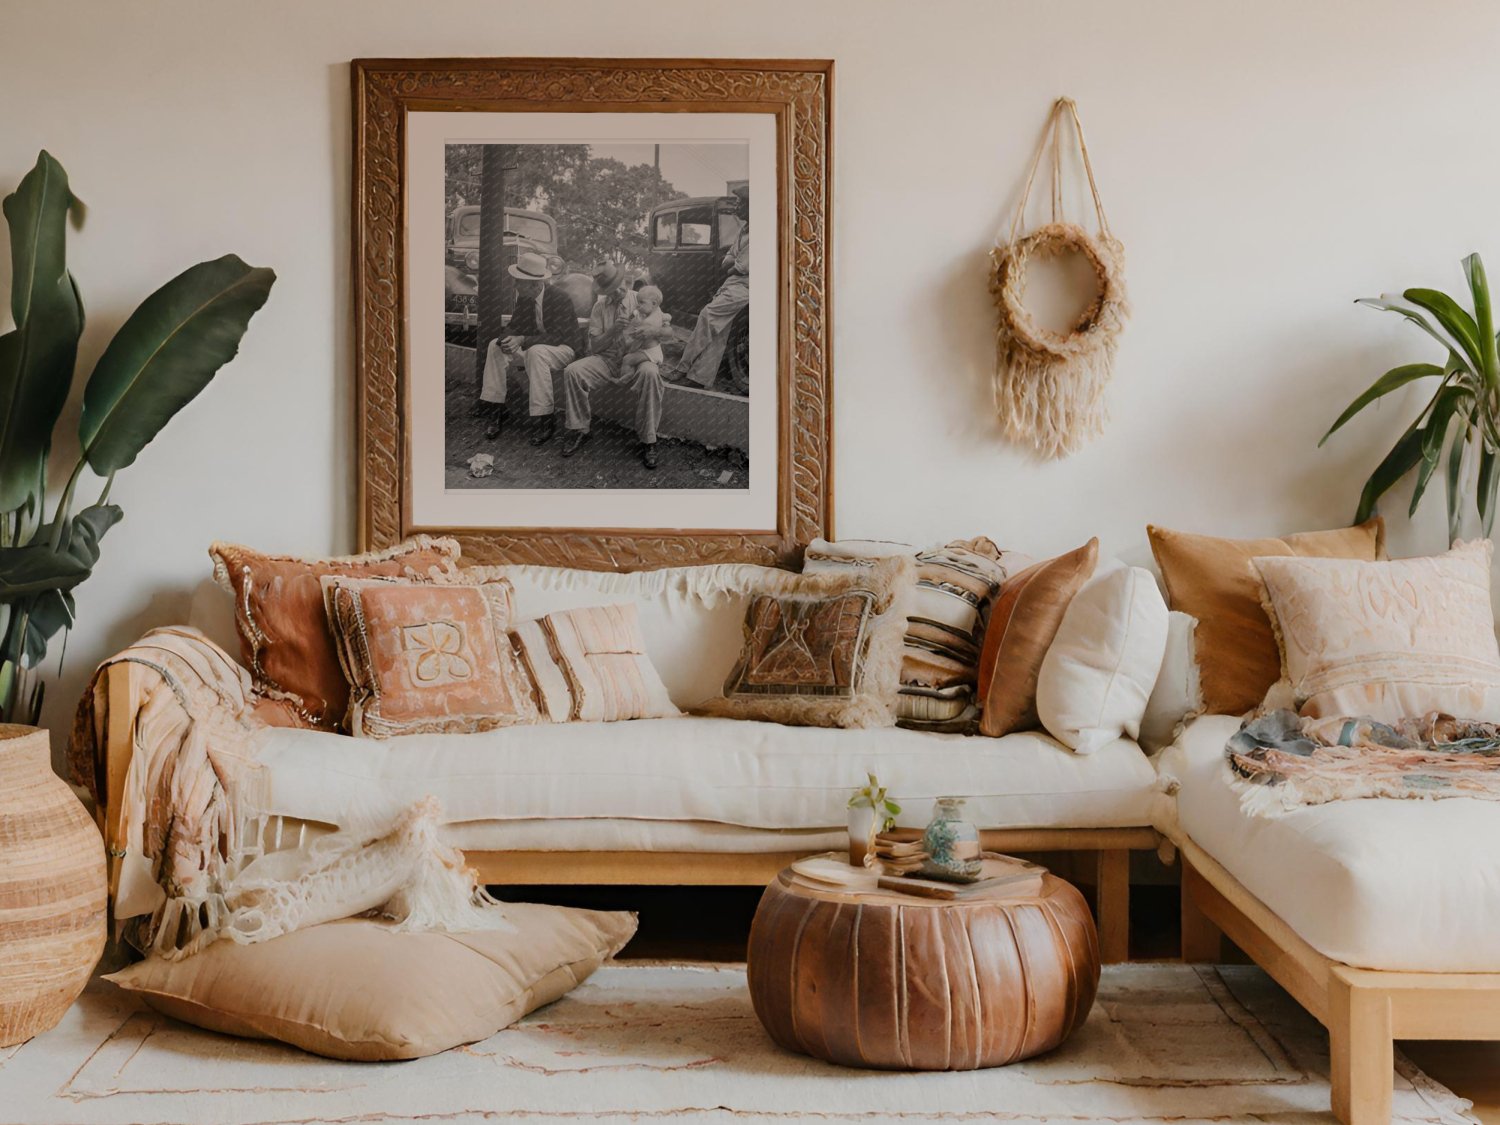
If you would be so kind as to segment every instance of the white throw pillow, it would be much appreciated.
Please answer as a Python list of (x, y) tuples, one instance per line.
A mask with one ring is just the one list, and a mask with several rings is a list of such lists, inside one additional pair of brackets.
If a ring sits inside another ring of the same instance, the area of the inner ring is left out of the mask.
[(1184, 721), (1203, 712), (1204, 707), (1196, 655), (1195, 635), (1197, 620), (1193, 615), (1174, 610), (1169, 614), (1167, 642), (1162, 664), (1140, 723), (1139, 744), (1150, 754), (1173, 744)]
[(1141, 568), (1118, 566), (1095, 575), (1075, 596), (1041, 665), (1037, 688), (1037, 711), (1043, 725), (1052, 736), (1079, 753), (1091, 753), (1121, 737), (1138, 738), (1143, 714), (1162, 664), (1168, 636), (1168, 611), (1152, 576)]

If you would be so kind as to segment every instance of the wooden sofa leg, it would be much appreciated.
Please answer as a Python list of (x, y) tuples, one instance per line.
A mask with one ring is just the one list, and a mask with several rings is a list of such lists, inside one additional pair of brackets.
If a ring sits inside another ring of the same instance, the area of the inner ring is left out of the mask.
[(1222, 960), (1223, 935), (1217, 926), (1203, 913), (1196, 896), (1197, 885), (1201, 878), (1182, 856), (1181, 861), (1181, 902), (1180, 915), (1181, 959), (1187, 963), (1201, 963), (1216, 964)]
[(1336, 968), (1329, 978), (1328, 1028), (1330, 1036), (1332, 1111), (1343, 1125), (1389, 1125), (1392, 1099), (1393, 1045), (1390, 1000), (1383, 992), (1357, 986)]
[(1097, 854), (1096, 885), (1098, 925), (1101, 962), (1105, 964), (1121, 963), (1128, 960), (1130, 885), (1130, 852), (1125, 849), (1101, 849)]

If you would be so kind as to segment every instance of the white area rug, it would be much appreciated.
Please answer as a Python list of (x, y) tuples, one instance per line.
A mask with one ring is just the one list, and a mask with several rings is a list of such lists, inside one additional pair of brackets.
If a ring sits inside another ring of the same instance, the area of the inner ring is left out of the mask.
[[(1053, 1054), (1007, 1068), (967, 1073), (900, 1074), (839, 1068), (779, 1050), (765, 1037), (751, 1009), (742, 968), (627, 964), (606, 967), (569, 996), (485, 1042), (420, 1061), (384, 1064), (337, 1063), (274, 1044), (225, 1038), (157, 1016), (108, 984), (95, 981), (58, 1028), (20, 1047), (0, 1050), (0, 1120), (6, 1123), (264, 1125), (317, 1122), (586, 1121), (774, 1122), (995, 1121), (1010, 1123), (1258, 1122), (1285, 1125), (1330, 1121), (1326, 1035), (1257, 969), (1140, 965), (1106, 968), (1098, 1004), (1082, 1031)], [(1401, 1060), (1394, 1103), (1396, 1122), (1472, 1123), (1463, 1101)]]

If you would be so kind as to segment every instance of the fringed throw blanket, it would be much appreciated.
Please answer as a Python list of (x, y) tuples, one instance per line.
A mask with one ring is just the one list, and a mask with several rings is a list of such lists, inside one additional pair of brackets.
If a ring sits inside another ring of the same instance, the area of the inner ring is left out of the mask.
[[(254, 733), (262, 728), (248, 674), (199, 631), (188, 628), (159, 628), (99, 667), (78, 708), (68, 755), (70, 776), (103, 806), (112, 797), (119, 809), (105, 838), (114, 871), (113, 914), (126, 939), (140, 950), (175, 960), (223, 937), (249, 944), (319, 923), (374, 910), (397, 920), (404, 929), (476, 930), (507, 927), (497, 903), (483, 891), (457, 851), (438, 840), (441, 811), (435, 799), (419, 802), (391, 823), (343, 825), (335, 832), (281, 851), (278, 826), (262, 814), (264, 775), (254, 756)], [(125, 662), (148, 669), (130, 715), (132, 748), (127, 762), (108, 761), (104, 752), (111, 716), (105, 669)]]
[(1436, 798), (1463, 797), (1500, 801), (1500, 725), (1460, 719), (1435, 713), (1389, 725), (1366, 718), (1303, 718), (1289, 710), (1276, 710), (1247, 721), (1226, 745), (1226, 757), (1244, 809), (1253, 815), (1274, 816), (1301, 807), (1362, 798)]

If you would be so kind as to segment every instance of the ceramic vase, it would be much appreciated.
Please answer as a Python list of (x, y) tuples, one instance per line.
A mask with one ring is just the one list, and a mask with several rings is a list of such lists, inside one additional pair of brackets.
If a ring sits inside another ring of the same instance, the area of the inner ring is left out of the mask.
[(937, 798), (933, 816), (924, 833), (924, 849), (929, 855), (922, 872), (932, 877), (963, 881), (971, 881), (977, 878), (983, 865), (978, 829), (966, 819), (964, 799), (955, 797)]
[(51, 768), (50, 740), (46, 732), (32, 727), (0, 723), (0, 1047), (21, 1043), (56, 1025), (85, 985), (105, 946), (107, 891), (104, 847), (100, 833), (79, 800)]

